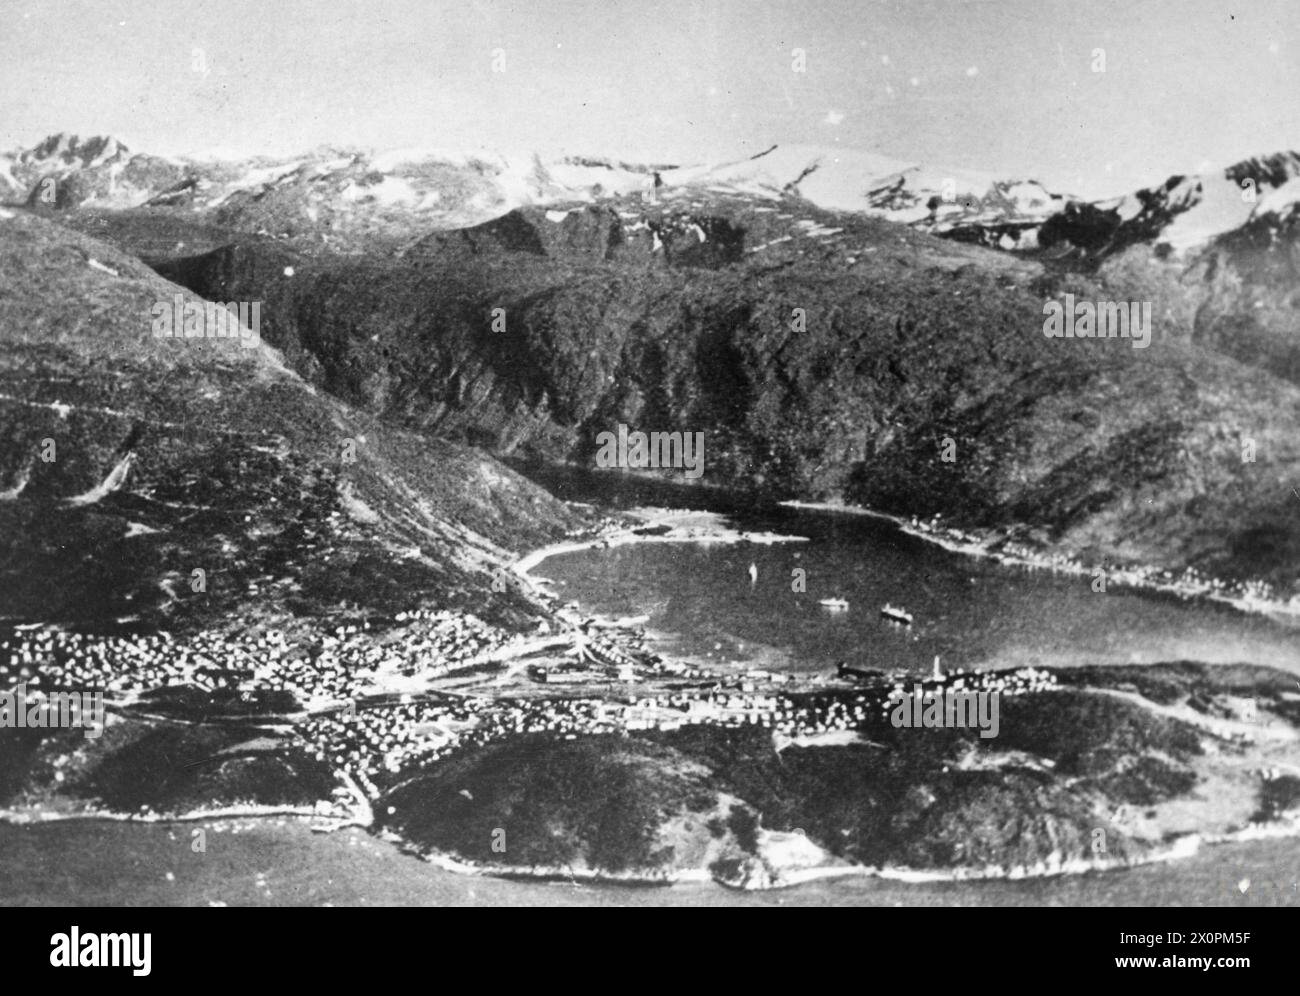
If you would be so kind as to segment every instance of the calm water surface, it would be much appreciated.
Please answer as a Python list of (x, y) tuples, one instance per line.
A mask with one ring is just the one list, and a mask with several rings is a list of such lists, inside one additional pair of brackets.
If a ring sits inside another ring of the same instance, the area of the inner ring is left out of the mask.
[[(905, 534), (881, 520), (840, 513), (782, 510), (731, 518), (739, 527), (808, 537), (809, 542), (766, 545), (642, 544), (559, 555), (540, 564), (536, 572), (557, 582), (556, 591), (590, 611), (617, 616), (649, 614), (649, 626), (661, 651), (714, 663), (761, 664), (805, 673), (832, 669), (837, 661), (886, 670), (928, 671), (936, 654), (947, 667), (991, 667), (1196, 660), (1217, 663), (1246, 661), (1300, 671), (1300, 627), (1221, 606), (1110, 585), (1104, 594), (1092, 590), (1092, 577), (1010, 567), (948, 551)], [(887, 601), (914, 614), (914, 625), (905, 627), (883, 620), (879, 610)], [(850, 608), (834, 612), (817, 604), (822, 598), (843, 598)]]
[[(1112, 587), (1105, 595), (1091, 591), (1091, 579), (1010, 568), (943, 551), (876, 520), (841, 514), (780, 510), (738, 513), (733, 520), (743, 528), (807, 536), (809, 543), (723, 546), (649, 544), (555, 556), (537, 570), (587, 610), (614, 615), (648, 614), (661, 649), (715, 664), (760, 664), (807, 672), (832, 668), (837, 660), (885, 669), (928, 670), (937, 653), (947, 666), (1063, 665), (1189, 659), (1214, 662), (1253, 661), (1300, 671), (1300, 629), (1229, 609)], [(78, 823), (23, 827), (0, 825), (0, 903), (296, 904), (759, 905), (1298, 905), (1300, 899), (1300, 840), (1273, 840), (1214, 846), (1184, 861), (1117, 872), (1026, 881), (908, 884), (868, 879), (841, 880), (764, 893), (738, 893), (709, 884), (647, 889), (514, 882), (453, 875), (397, 852), (391, 845), (354, 830), (319, 836), (293, 821), (247, 821), (241, 833), (224, 832), (213, 854), (197, 862), (186, 844), (189, 826)], [(636, 484), (598, 490), (550, 480), (547, 485), (565, 496), (624, 506), (657, 498)], [(912, 611), (916, 622), (908, 629), (880, 620), (879, 607), (887, 601)], [(847, 599), (847, 612), (831, 613), (816, 603), (827, 596)], [(796, 569), (805, 571), (806, 592), (791, 590)], [(749, 565), (759, 572), (751, 586)]]

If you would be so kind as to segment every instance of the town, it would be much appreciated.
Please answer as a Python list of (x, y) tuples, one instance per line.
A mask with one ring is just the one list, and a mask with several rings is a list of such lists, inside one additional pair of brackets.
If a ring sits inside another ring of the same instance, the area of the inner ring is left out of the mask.
[[(693, 725), (768, 731), (777, 748), (853, 741), (864, 727), (885, 727), (890, 715), (907, 696), (906, 677), (841, 666), (833, 674), (796, 676), (752, 668), (718, 670), (666, 659), (646, 649), (643, 633), (608, 621), (581, 617), (565, 606), (555, 617), (565, 626), (561, 633), (509, 634), (465, 613), (416, 609), (295, 639), (275, 629), (240, 636), (206, 631), (182, 638), (166, 633), (130, 636), (90, 636), (42, 626), (14, 629), (0, 643), (0, 684), (23, 682), (46, 689), (102, 688), (109, 714), (191, 718), (191, 711), (170, 709), (159, 691), (189, 688), (209, 696), (201, 716), (211, 722), (213, 706), (273, 732), (305, 743), (313, 756), (377, 797), (375, 782), (464, 749), (531, 733), (569, 739), (595, 735), (676, 730)], [(914, 685), (929, 695), (1016, 695), (1054, 688), (1056, 679), (1046, 671), (1024, 668), (1011, 672), (951, 672)]]

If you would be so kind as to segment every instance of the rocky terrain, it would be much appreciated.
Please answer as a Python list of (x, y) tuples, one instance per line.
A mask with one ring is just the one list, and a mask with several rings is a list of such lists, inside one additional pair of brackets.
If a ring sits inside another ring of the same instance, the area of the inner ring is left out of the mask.
[[(750, 888), (839, 873), (1026, 874), (1144, 861), (1188, 841), (1294, 830), (1297, 699), (1289, 674), (1184, 664), (983, 677), (1015, 687), (994, 742), (964, 730), (896, 730), (883, 716), (894, 681), (884, 675), (759, 684), (735, 674), (691, 673), (569, 611), (508, 569), (528, 550), (598, 529), (597, 512), (562, 502), (509, 467), (591, 465), (599, 434), (618, 425), (706, 434), (704, 486), (738, 500), (844, 501), (965, 530), (988, 544), (1267, 582), (1278, 600), (1297, 595), (1300, 384), (1294, 357), (1292, 156), (1262, 161), (1224, 184), (1252, 180), (1260, 198), (1186, 233), (1225, 190), (1184, 178), (1115, 205), (1081, 205), (1032, 185), (964, 178), (954, 210), (941, 177), (887, 163), (836, 162), (796, 149), (711, 168), (334, 151), (293, 162), (195, 163), (133, 153), (115, 141), (56, 138), (5, 162), (11, 206), (0, 208), (0, 668), (5, 686), (107, 687), (110, 723), (97, 741), (70, 730), (0, 729), (0, 805), (10, 820), (267, 811), (364, 826), (434, 859), (507, 874), (609, 877), (658, 882), (703, 877)], [(1083, 300), (1152, 300), (1153, 341), (1045, 339), (1044, 303), (1070, 293)], [(151, 308), (180, 299), (261, 305), (254, 339), (154, 338)], [(594, 662), (615, 692), (596, 696), (531, 676), (570, 660)], [(873, 178), (864, 201), (842, 196), (848, 167)]]
[(430, 148), (378, 150), (324, 147), (290, 158), (215, 155), (163, 156), (130, 149), (115, 137), (55, 134), (31, 148), (0, 153), (0, 198), (46, 210), (156, 208), (204, 217), (241, 231), (291, 239), (338, 251), (370, 252), (380, 245), (390, 248), (431, 229), (457, 229), (485, 222), (516, 208), (652, 195), (656, 175), (665, 187), (699, 197), (721, 194), (767, 205), (793, 199), (833, 212), (880, 218), (951, 239), (1090, 266), (1132, 244), (1147, 242), (1181, 255), (1251, 221), (1264, 219), (1296, 201), (1300, 159), (1294, 151), (1260, 155), (1205, 174), (1171, 176), (1161, 184), (1101, 200), (1087, 200), (1049, 189), (1032, 177), (1009, 177), (906, 161), (838, 147), (775, 145), (749, 157), (723, 163), (630, 163), (606, 156), (545, 156)]
[[(4, 729), (0, 734), (0, 811), (11, 821), (114, 817), (165, 821), (228, 816), (288, 816), (309, 820), (320, 830), (347, 824), (385, 835), (417, 854), (461, 871), (658, 884), (703, 879), (752, 890), (841, 875), (1016, 877), (1118, 867), (1189, 853), (1204, 842), (1295, 832), (1300, 792), (1296, 768), (1300, 700), (1290, 676), (1272, 669), (1181, 664), (953, 675), (925, 687), (994, 688), (1002, 695), (1000, 736), (983, 740), (976, 729), (897, 729), (887, 717), (906, 688), (883, 673), (758, 689), (721, 673), (687, 685), (639, 657), (637, 705), (561, 690), (540, 698), (508, 665), (528, 648), (508, 640), (476, 664), (456, 648), (412, 668), (421, 691), (397, 699), (379, 674), (358, 665), (369, 647), (416, 642), (409, 622), (391, 619), (345, 640), (355, 712), (335, 702), (308, 702), (280, 681), (280, 667), (253, 674), (228, 666), (169, 676), (167, 687), (130, 697), (119, 683), (104, 736), (84, 740), (79, 730)], [(33, 668), (51, 687), (63, 684), (67, 645), (39, 654)], [(323, 668), (330, 639), (299, 634), (294, 643)], [(283, 646), (275, 635), (258, 648)]]
[[(226, 620), (328, 616), (421, 601), (482, 606), (490, 575), (520, 549), (560, 534), (581, 522), (574, 512), (478, 451), (388, 428), (318, 391), (284, 366), (278, 353), (264, 345), (251, 349), (236, 339), (165, 339), (152, 336), (151, 307), (182, 292), (131, 256), (34, 217), (14, 213), (0, 219), (0, 393), (4, 443), (0, 449), (1, 601), (5, 621), (185, 628)], [(508, 615), (513, 594), (489, 596)]]
[[(942, 516), (948, 523), (1100, 562), (1149, 564), (1275, 584), (1284, 599), (1295, 592), (1294, 494), (1296, 387), (1204, 331), (1209, 318), (1182, 276), (1163, 274), (1155, 255), (1093, 273), (1062, 271), (1025, 258), (942, 240), (870, 218), (829, 214), (796, 202), (774, 211), (736, 197), (695, 200), (683, 194), (649, 209), (625, 203), (561, 210), (523, 209), (476, 228), (428, 236), (395, 258), (356, 259), (239, 242), (197, 257), (154, 261), (161, 273), (211, 299), (263, 299), (266, 337), (307, 380), (392, 424), (455, 438), (518, 458), (591, 463), (598, 434), (618, 425), (706, 433), (705, 483), (739, 485), (774, 497), (848, 501), (903, 515)], [(1153, 300), (1153, 343), (1144, 350), (1124, 340), (1050, 340), (1043, 337), (1044, 303), (1070, 293), (1080, 300)]]
[[(386, 422), (522, 460), (589, 463), (598, 434), (618, 424), (707, 433), (706, 483), (729, 482), (772, 497), (851, 501), (905, 516), (940, 516), (955, 527), (1096, 562), (1147, 565), (1273, 585), (1282, 600), (1294, 595), (1293, 418), (1296, 411), (1292, 276), (1295, 155), (1247, 160), (1214, 177), (1185, 177), (1113, 202), (1084, 204), (1024, 190), (980, 193), (983, 212), (1000, 197), (1019, 224), (1038, 210), (1037, 249), (1005, 253), (962, 243), (1002, 243), (916, 218), (895, 225), (871, 216), (885, 202), (855, 203), (836, 194), (892, 166), (916, 203), (945, 176), (872, 159), (782, 147), (737, 164), (653, 169), (595, 159), (565, 160), (543, 182), (540, 162), (484, 167), (494, 194), (465, 193), (466, 158), (426, 150), (322, 159), (323, 153), (269, 172), (263, 163), (227, 164), (195, 181), (194, 196), (121, 211), (91, 198), (75, 208), (32, 207), (143, 260), (206, 299), (263, 301), (264, 337), (307, 382)], [(1078, 300), (1152, 302), (1154, 345), (1139, 351), (1126, 341), (1066, 342), (1042, 338), (1044, 303), (1072, 292)], [(60, 136), (15, 157), (15, 177), (99, 175), (140, 158), (108, 140), (81, 143)], [(364, 163), (380, 187), (435, 161), (424, 181), (437, 218), (400, 198), (389, 204), (344, 194)], [(648, 191), (654, 171), (666, 180), (658, 198)], [(980, 178), (965, 176), (959, 189), (980, 191)]]

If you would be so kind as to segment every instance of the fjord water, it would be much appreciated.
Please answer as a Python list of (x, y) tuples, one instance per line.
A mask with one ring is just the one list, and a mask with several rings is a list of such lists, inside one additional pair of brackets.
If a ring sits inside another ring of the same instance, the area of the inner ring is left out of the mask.
[[(660, 651), (713, 664), (743, 664), (804, 673), (832, 670), (837, 662), (887, 671), (928, 672), (937, 654), (946, 667), (1062, 666), (1190, 660), (1218, 663), (1249, 662), (1300, 671), (1300, 628), (1291, 622), (1242, 613), (1228, 606), (1110, 585), (1104, 593), (1094, 591), (1091, 575), (1020, 568), (949, 551), (899, 530), (890, 522), (846, 513), (779, 509), (729, 516), (736, 527), (807, 537), (808, 542), (764, 544), (645, 543), (557, 555), (545, 561), (536, 572), (557, 582), (555, 591), (589, 611), (609, 616), (649, 615), (648, 627)], [(881, 618), (880, 608), (889, 602), (914, 614), (914, 624), (907, 628)], [(844, 598), (848, 610), (834, 611), (817, 604), (823, 598)], [(751, 584), (750, 564), (757, 568), (757, 580)], [(800, 569), (806, 591), (797, 591)]]
[(871, 877), (824, 880), (772, 891), (744, 892), (708, 883), (686, 883), (655, 889), (558, 881), (534, 882), (457, 874), (403, 853), (395, 843), (349, 828), (322, 835), (297, 819), (265, 818), (198, 823), (220, 844), (196, 861), (187, 844), (195, 824), (76, 820), (18, 825), (0, 823), (0, 895), (8, 905), (121, 905), (124, 900), (143, 905), (360, 905), (699, 906), (962, 905), (966, 906), (1081, 905), (1130, 906), (1296, 906), (1300, 901), (1295, 839), (1260, 840), (1208, 847), (1182, 861), (1097, 874), (1030, 879), (908, 883)]
[[(1300, 628), (1294, 619), (1247, 615), (1227, 606), (1110, 585), (1105, 593), (1093, 592), (1092, 577), (1008, 566), (950, 551), (902, 532), (888, 521), (847, 513), (784, 509), (749, 512), (732, 509), (728, 519), (739, 529), (808, 537), (801, 543), (754, 544), (647, 543), (562, 554), (545, 560), (536, 572), (557, 582), (557, 592), (589, 611), (612, 616), (647, 614), (657, 650), (714, 666), (755, 666), (802, 673), (830, 672), (838, 661), (875, 669), (927, 673), (938, 654), (946, 667), (1062, 666), (1183, 660), (1268, 664), (1300, 674)], [(818, 882), (765, 894), (728, 895), (718, 901), (751, 904), (892, 905), (1240, 906), (1296, 904), (1296, 838), (1206, 844), (1194, 857), (1118, 871), (1015, 881), (983, 880), (908, 884), (868, 878)], [(684, 892), (679, 887), (651, 901), (699, 904), (714, 898), (707, 890)], [(911, 628), (884, 621), (878, 611), (887, 601), (915, 614)], [(632, 496), (617, 489), (603, 494), (613, 506), (654, 497), (639, 488)], [(822, 598), (844, 598), (850, 608), (834, 613), (817, 604)], [(793, 570), (805, 570), (806, 592), (792, 591)], [(597, 499), (588, 486), (568, 493)], [(757, 582), (750, 584), (749, 565), (757, 567)]]

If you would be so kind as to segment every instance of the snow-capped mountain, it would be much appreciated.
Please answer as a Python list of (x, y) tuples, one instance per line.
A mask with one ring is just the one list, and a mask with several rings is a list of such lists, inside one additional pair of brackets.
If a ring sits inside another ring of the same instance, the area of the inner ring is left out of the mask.
[(1138, 242), (1150, 242), (1178, 255), (1207, 246), (1221, 236), (1245, 226), (1254, 219), (1283, 211), (1300, 196), (1292, 183), (1300, 173), (1300, 154), (1284, 152), (1245, 160), (1219, 171), (1169, 178), (1164, 184), (1117, 198), (1089, 203), (1071, 201), (1040, 230), (1040, 243), (1045, 247), (1078, 250), (1096, 259)]
[(1260, 218), (1290, 216), (1299, 197), (1300, 155), (1288, 152), (1243, 161), (1216, 173), (1172, 177), (1163, 184), (1109, 200), (1085, 201), (1048, 189), (1035, 180), (931, 166), (853, 150), (798, 145), (775, 146), (746, 159), (697, 165), (635, 164), (612, 158), (524, 155), (431, 148), (382, 150), (323, 148), (293, 158), (208, 156), (168, 157), (134, 153), (114, 137), (53, 134), (35, 147), (0, 156), (0, 197), (37, 206), (120, 208), (146, 207), (201, 212), (220, 225), (278, 236), (310, 235), (328, 246), (399, 229), (409, 232), (472, 227), (522, 207), (566, 206), (631, 198), (653, 202), (737, 198), (750, 201), (800, 200), (824, 210), (875, 216), (952, 239), (1009, 250), (1037, 250), (1095, 261), (1136, 242), (1152, 242), (1181, 254)]
[(49, 166), (56, 168), (93, 168), (113, 164), (123, 164), (131, 159), (131, 154), (127, 148), (111, 136), (92, 136), (83, 140), (74, 135), (59, 133), (48, 137), (34, 148), (21, 152), (17, 158), (21, 164), (43, 168)]
[(827, 210), (863, 213), (910, 225), (938, 235), (1004, 249), (1069, 248), (1097, 257), (1137, 241), (1163, 243), (1176, 253), (1185, 253), (1260, 217), (1292, 211), (1300, 193), (1293, 182), (1300, 174), (1300, 155), (1288, 152), (1245, 160), (1218, 172), (1169, 178), (1163, 185), (1094, 203), (1050, 190), (1035, 180), (998, 178), (990, 174), (935, 167), (846, 150), (793, 146), (775, 147), (752, 158), (733, 163), (672, 171), (664, 176), (668, 183), (761, 197), (797, 196)]
[[(773, 200), (794, 195), (826, 210), (861, 212), (948, 232), (964, 224), (1042, 221), (1063, 199), (1032, 181), (1004, 181), (987, 174), (930, 167), (868, 153), (811, 146), (776, 146), (756, 156), (733, 162), (687, 166), (633, 164), (609, 158), (517, 156), (426, 147), (377, 151), (322, 149), (293, 158), (146, 157), (170, 167), (169, 182), (153, 190), (101, 182), (91, 183), (95, 194), (77, 203), (119, 207), (152, 205), (216, 209), (269, 198), (301, 200), (304, 211), (333, 201), (447, 215), (448, 224), (472, 224), (516, 207), (651, 193), (658, 174), (665, 197), (677, 192), (722, 193)], [(115, 179), (141, 158), (110, 137), (86, 138), (57, 134), (35, 147), (0, 158), (9, 169), (7, 197), (27, 199), (35, 182), (46, 176)]]
[(32, 148), (0, 156), (0, 196), (9, 201), (20, 201), (60, 208), (81, 205), (116, 207), (135, 206), (144, 202), (158, 190), (180, 180), (185, 174), (186, 164), (166, 157), (134, 153), (122, 142), (110, 136), (81, 137), (58, 132)]
[(775, 146), (751, 158), (719, 165), (692, 167), (671, 171), (663, 176), (667, 184), (770, 198), (797, 196), (827, 210), (864, 213), (944, 233), (977, 224), (1039, 223), (1060, 207), (1063, 199), (1034, 181), (1007, 181), (976, 171), (938, 168), (859, 151), (796, 145)]
[(0, 199), (48, 208), (163, 208), (207, 213), (216, 223), (277, 236), (318, 232), (328, 244), (399, 225), (412, 230), (459, 228), (479, 224), (522, 206), (593, 201), (650, 190), (655, 168), (602, 159), (567, 157), (544, 162), (538, 155), (510, 156), (493, 152), (421, 148), (370, 150), (322, 148), (294, 157), (232, 157), (219, 154), (174, 158), (136, 154), (115, 138), (55, 134), (33, 147), (0, 156)]

